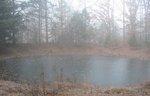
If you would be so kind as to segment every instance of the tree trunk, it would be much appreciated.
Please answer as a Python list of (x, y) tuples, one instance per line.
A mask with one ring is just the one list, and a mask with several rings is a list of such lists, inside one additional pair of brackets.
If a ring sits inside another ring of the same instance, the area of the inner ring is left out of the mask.
[(123, 41), (125, 44), (126, 39), (125, 26), (125, 0), (123, 0)]
[[(12, 43), (15, 44), (16, 43), (15, 30), (12, 30)], [(13, 13), (11, 14), (15, 15), (15, 0), (12, 0), (13, 6)], [(15, 29), (14, 27), (13, 29)]]
[(41, 6), (41, 0), (39, 0), (38, 4), (39, 2), (39, 10), (38, 8), (39, 12), (39, 15), (38, 20), (39, 18), (38, 24), (39, 22), (38, 27), (39, 27), (38, 34), (38, 43), (41, 43), (41, 22), (42, 24), (41, 19), (41, 9), (42, 11)]
[(47, 0), (45, 0), (45, 26), (46, 30), (45, 28), (46, 34), (46, 43), (48, 43), (48, 17), (47, 10), (48, 12), (47, 4)]

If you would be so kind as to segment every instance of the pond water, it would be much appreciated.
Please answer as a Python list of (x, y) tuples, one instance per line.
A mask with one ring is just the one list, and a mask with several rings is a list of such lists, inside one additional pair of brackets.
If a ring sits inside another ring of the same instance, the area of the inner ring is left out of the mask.
[(29, 81), (36, 82), (44, 80), (49, 82), (58, 81), (65, 81), (69, 82), (80, 83), (85, 82), (100, 86), (107, 87), (111, 86), (116, 87), (126, 86), (132, 84), (137, 84), (142, 83), (146, 81), (150, 81), (150, 61), (144, 61), (135, 59), (119, 58), (115, 57), (97, 56), (92, 56), (72, 55), (54, 55), (52, 56), (32, 57), (27, 58), (13, 59), (4, 60), (0, 61), (0, 77), (1, 79), (18, 81), (24, 80)]

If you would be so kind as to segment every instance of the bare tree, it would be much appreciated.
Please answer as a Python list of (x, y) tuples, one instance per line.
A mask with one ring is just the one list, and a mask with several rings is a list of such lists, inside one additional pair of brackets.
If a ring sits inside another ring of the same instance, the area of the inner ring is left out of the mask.
[(126, 39), (125, 26), (125, 0), (123, 0), (122, 4), (123, 6), (123, 38), (124, 44)]
[(48, 43), (48, 2), (49, 1), (45, 0), (45, 26), (46, 38), (46, 43)]
[(150, 23), (150, 1), (148, 0), (143, 0), (145, 13), (145, 26), (144, 30), (146, 35), (146, 39), (145, 37), (146, 41), (148, 41), (150, 32), (149, 29), (150, 25), (149, 21)]

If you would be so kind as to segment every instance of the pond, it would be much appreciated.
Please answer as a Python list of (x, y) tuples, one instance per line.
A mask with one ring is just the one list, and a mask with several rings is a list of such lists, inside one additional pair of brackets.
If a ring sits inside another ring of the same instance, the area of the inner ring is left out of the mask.
[(1, 79), (18, 81), (25, 80), (25, 81), (38, 82), (45, 81), (52, 82), (57, 80), (58, 81), (64, 82), (65, 81), (69, 82), (80, 83), (84, 82), (105, 87), (113, 86), (114, 87), (119, 87), (126, 86), (132, 84), (137, 84), (142, 83), (146, 81), (150, 81), (150, 61), (133, 59), (121, 58), (114, 57), (100, 56), (96, 56), (76, 55), (50, 55), (52, 56), (31, 57), (26, 58), (12, 59), (4, 60), (0, 61), (0, 77)]

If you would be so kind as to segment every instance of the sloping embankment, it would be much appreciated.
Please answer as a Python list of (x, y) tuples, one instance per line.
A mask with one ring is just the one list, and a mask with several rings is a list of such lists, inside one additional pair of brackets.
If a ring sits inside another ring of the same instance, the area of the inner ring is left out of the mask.
[[(47, 84), (44, 87), (39, 85), (40, 86), (33, 86), (25, 84), (20, 84), (9, 81), (0, 81), (0, 96), (150, 96), (150, 85), (149, 83), (135, 87), (117, 88), (110, 88), (106, 89), (98, 87), (91, 86), (87, 85), (74, 85), (67, 83), (62, 84), (57, 83), (53, 84)], [(59, 88), (57, 87), (56, 89), (56, 84), (57, 86), (59, 84)]]

